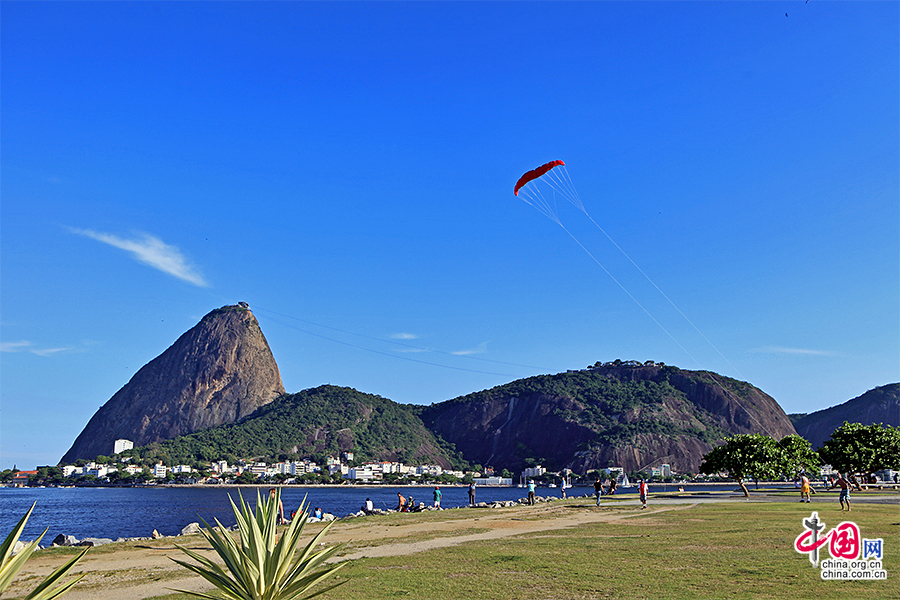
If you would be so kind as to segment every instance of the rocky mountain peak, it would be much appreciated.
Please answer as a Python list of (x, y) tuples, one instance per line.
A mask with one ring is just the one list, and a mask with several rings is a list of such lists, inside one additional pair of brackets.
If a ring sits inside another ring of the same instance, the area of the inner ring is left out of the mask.
[(277, 364), (256, 319), (245, 302), (213, 310), (164, 352), (146, 365), (94, 415), (61, 461), (72, 462), (78, 459), (90, 459), (103, 454), (112, 454), (114, 441), (121, 438), (129, 439), (139, 446), (239, 420), (285, 393)]

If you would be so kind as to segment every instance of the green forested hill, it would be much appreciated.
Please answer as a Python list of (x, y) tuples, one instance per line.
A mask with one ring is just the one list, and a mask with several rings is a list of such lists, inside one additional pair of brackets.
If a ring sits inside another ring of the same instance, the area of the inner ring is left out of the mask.
[(224, 459), (233, 462), (238, 459), (256, 457), (274, 461), (311, 457), (323, 460), (325, 455), (339, 456), (344, 451), (353, 452), (355, 461), (374, 460), (394, 460), (410, 464), (438, 464), (445, 468), (464, 466), (464, 462), (453, 450), (451, 446), (440, 440), (426, 428), (411, 408), (373, 394), (366, 394), (350, 388), (327, 385), (280, 397), (239, 422), (206, 430), (136, 449), (132, 453), (143, 459), (163, 460), (166, 464), (187, 463)]
[(371, 460), (395, 460), (410, 464), (438, 464), (444, 467), (464, 467), (467, 461), (501, 469), (517, 469), (537, 462), (551, 469), (567, 467), (577, 472), (617, 465), (632, 471), (662, 462), (684, 472), (695, 471), (703, 455), (721, 438), (734, 433), (762, 433), (780, 438), (795, 431), (776, 401), (751, 385), (708, 372), (690, 371), (653, 363), (609, 363), (583, 370), (531, 377), (429, 406), (403, 405), (349, 388), (327, 385), (280, 397), (240, 421), (133, 450), (142, 459), (162, 460), (167, 464), (259, 458), (269, 461), (308, 458), (321, 463), (325, 456), (353, 451), (356, 462)]
[(551, 469), (568, 468), (581, 473), (593, 468), (621, 466), (629, 471), (664, 462), (683, 472), (696, 470), (704, 453), (723, 437), (736, 433), (760, 432), (780, 438), (795, 431), (776, 401), (749, 384), (708, 372), (688, 371), (656, 363), (620, 362), (596, 365), (586, 370), (531, 377), (421, 409), (419, 414), (430, 429), (455, 445), (469, 461), (515, 469), (538, 462)]

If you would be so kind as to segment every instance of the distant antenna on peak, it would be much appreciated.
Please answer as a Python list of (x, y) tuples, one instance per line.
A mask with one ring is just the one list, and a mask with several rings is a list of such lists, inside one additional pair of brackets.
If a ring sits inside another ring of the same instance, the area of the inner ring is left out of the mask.
[(249, 310), (249, 305), (247, 302), (241, 301), (239, 303), (238, 301), (238, 306), (243, 309)]

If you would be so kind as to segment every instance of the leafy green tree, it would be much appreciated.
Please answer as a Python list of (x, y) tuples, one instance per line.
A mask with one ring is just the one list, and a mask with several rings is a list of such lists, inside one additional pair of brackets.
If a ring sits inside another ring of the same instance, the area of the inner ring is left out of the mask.
[(819, 451), (821, 458), (841, 473), (862, 473), (868, 476), (882, 469), (900, 469), (900, 428), (881, 424), (864, 425), (845, 421), (823, 444)]
[(818, 453), (813, 450), (809, 441), (798, 435), (789, 435), (781, 439), (777, 444), (781, 454), (780, 470), (783, 474), (792, 478), (796, 478), (802, 473), (818, 472), (821, 462)]
[(782, 454), (773, 438), (760, 434), (738, 434), (726, 439), (724, 444), (713, 449), (703, 457), (704, 462), (700, 466), (700, 472), (706, 474), (727, 473), (729, 477), (737, 481), (744, 493), (745, 497), (749, 497), (749, 492), (745, 484), (746, 479), (769, 479), (779, 474)]
[(242, 484), (252, 484), (257, 482), (257, 478), (248, 470), (244, 470), (235, 480), (235, 483)]

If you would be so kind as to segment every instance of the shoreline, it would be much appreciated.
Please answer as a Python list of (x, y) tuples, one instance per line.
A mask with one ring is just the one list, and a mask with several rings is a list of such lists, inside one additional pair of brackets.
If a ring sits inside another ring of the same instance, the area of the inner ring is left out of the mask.
[[(252, 488), (267, 489), (275, 488), (300, 489), (341, 488), (364, 489), (405, 488), (465, 488), (469, 485), (464, 483), (417, 484), (400, 484), (396, 483), (366, 484), (349, 483), (331, 484), (297, 484), (259, 483), (245, 484), (227, 483), (205, 484), (154, 483), (148, 484), (89, 484), (58, 486), (28, 486), (0, 485), (0, 489), (60, 489), (83, 488), (137, 488), (141, 489), (154, 488), (177, 489)], [(655, 482), (651, 481), (647, 484), (653, 488), (664, 487), (714, 487), (739, 486), (736, 481), (699, 482)], [(760, 481), (758, 489), (799, 489), (793, 482), (775, 481)], [(900, 488), (900, 483), (885, 482), (876, 484), (866, 484), (863, 489), (895, 490)], [(526, 489), (517, 485), (485, 485), (477, 485), (477, 489)], [(592, 484), (580, 484), (566, 489), (592, 489)], [(538, 485), (537, 490), (560, 490), (559, 486), (551, 487)], [(756, 490), (756, 482), (745, 483), (750, 491)], [(822, 481), (814, 482), (812, 486), (822, 486)], [(618, 489), (631, 489), (637, 486), (632, 486)]]
[[(646, 519), (665, 512), (690, 510), (705, 504), (742, 504), (747, 501), (741, 496), (711, 492), (709, 497), (656, 495), (651, 492), (649, 510), (643, 511), (634, 497), (610, 498), (597, 507), (592, 496), (579, 495), (566, 500), (545, 496), (534, 506), (517, 504), (510, 507), (461, 508), (415, 513), (395, 513), (338, 519), (324, 541), (328, 544), (349, 543), (348, 551), (334, 560), (349, 560), (407, 555), (474, 542), (509, 539), (525, 535), (544, 535), (586, 525)], [(136, 600), (166, 595), (174, 588), (202, 591), (210, 588), (205, 581), (173, 563), (169, 556), (179, 556), (176, 544), (182, 545), (211, 558), (216, 558), (201, 535), (188, 534), (106, 545), (89, 552), (76, 567), (76, 572), (88, 574), (65, 598), (72, 600), (116, 600), (126, 597)], [(62, 548), (35, 553), (20, 575), (21, 584), (11, 591), (13, 597), (24, 594), (32, 578), (45, 576), (72, 556), (76, 548)], [(748, 499), (753, 504), (776, 502), (793, 511), (796, 506), (791, 498), (760, 495)], [(326, 523), (309, 522), (304, 531), (304, 538), (317, 534)], [(812, 509), (838, 511), (832, 497), (828, 502), (813, 502)], [(900, 505), (900, 496), (881, 494), (881, 498), (895, 506)], [(807, 514), (811, 505), (803, 504), (800, 512)]]

